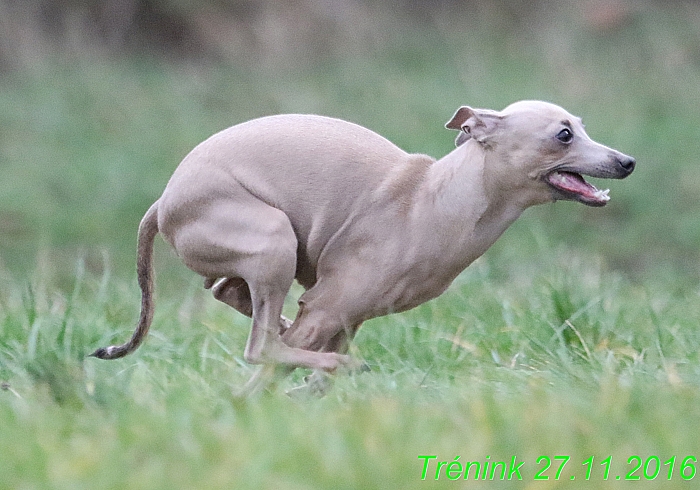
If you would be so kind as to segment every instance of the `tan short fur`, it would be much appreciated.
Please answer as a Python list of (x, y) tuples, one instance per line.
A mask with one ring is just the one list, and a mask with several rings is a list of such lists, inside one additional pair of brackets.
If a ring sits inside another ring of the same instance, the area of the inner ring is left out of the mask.
[[(276, 365), (331, 371), (358, 364), (346, 354), (347, 344), (364, 320), (409, 309), (442, 294), (460, 272), (481, 255), (527, 207), (560, 199), (575, 199), (590, 205), (604, 205), (608, 195), (593, 188), (572, 192), (566, 188), (580, 186), (574, 173), (606, 178), (624, 178), (634, 169), (634, 159), (589, 139), (579, 119), (553, 104), (523, 100), (499, 112), (461, 107), (446, 126), (461, 131), (454, 150), (437, 161), (425, 155), (408, 154), (373, 131), (342, 120), (310, 115), (284, 115), (261, 118), (228, 128), (198, 145), (178, 166), (162, 195), (146, 213), (139, 228), (138, 276), (143, 295), (141, 320), (130, 342), (98, 350), (93, 355), (107, 360), (121, 357), (136, 349), (148, 331), (153, 312), (151, 259), (154, 236), (160, 232), (188, 267), (205, 278), (215, 297), (253, 319), (244, 355), (249, 363), (266, 365), (269, 374)], [(306, 290), (299, 299), (299, 311), (293, 323), (281, 317), (283, 302), (295, 277)], [(251, 382), (251, 389), (263, 382), (260, 375)]]

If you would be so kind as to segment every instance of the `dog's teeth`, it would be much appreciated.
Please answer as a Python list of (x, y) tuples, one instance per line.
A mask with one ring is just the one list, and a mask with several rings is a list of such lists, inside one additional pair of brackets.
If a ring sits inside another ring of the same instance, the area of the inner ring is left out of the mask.
[(610, 199), (609, 195), (608, 195), (610, 190), (608, 189), (604, 189), (606, 190), (598, 190), (594, 193), (594, 197), (601, 200), (605, 201), (609, 201)]

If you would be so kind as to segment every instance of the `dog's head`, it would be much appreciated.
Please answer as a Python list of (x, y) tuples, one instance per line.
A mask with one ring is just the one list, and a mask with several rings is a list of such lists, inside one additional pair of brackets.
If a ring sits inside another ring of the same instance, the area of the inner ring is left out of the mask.
[(570, 114), (559, 106), (541, 101), (521, 101), (510, 105), (502, 111), (475, 109), (466, 106), (460, 107), (445, 127), (461, 131), (456, 140), (458, 146), (472, 140), (482, 146), (486, 152), (493, 152), (500, 167), (488, 170), (512, 185), (527, 185), (529, 189), (537, 194), (532, 202), (543, 202), (562, 199), (578, 201), (591, 206), (604, 206), (609, 199), (607, 190), (599, 190), (584, 179), (583, 175), (592, 177), (621, 179), (627, 177), (635, 168), (635, 159), (594, 141), (586, 134), (581, 119)]

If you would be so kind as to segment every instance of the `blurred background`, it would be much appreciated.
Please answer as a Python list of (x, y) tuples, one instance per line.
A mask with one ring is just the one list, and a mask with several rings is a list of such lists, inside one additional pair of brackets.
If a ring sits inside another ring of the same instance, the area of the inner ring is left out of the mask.
[[(379, 132), (408, 151), (440, 157), (452, 150), (455, 135), (442, 126), (460, 104), (499, 109), (518, 99), (542, 99), (554, 102), (582, 117), (592, 138), (638, 158), (638, 169), (628, 180), (596, 183), (611, 190), (608, 207), (594, 210), (574, 203), (560, 203), (529, 209), (489, 254), (512, 259), (505, 263), (546, 261), (553, 254), (571, 250), (594, 254), (608, 267), (637, 280), (666, 276), (685, 286), (696, 286), (700, 277), (700, 151), (700, 2), (661, 0), (492, 1), (422, 0), (292, 0), (280, 2), (261, 0), (0, 0), (0, 274), (21, 278), (49, 264), (58, 281), (71, 275), (78, 257), (97, 272), (109, 267), (130, 278), (133, 273), (136, 228), (143, 213), (162, 191), (172, 171), (191, 148), (216, 131), (254, 117), (285, 112), (319, 113), (348, 119)], [(181, 271), (178, 261), (162, 260)], [(160, 243), (160, 257), (171, 253)]]

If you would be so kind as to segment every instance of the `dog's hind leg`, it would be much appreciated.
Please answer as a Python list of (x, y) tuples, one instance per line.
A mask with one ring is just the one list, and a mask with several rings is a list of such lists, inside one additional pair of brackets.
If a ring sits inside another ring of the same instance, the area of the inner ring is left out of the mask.
[[(246, 316), (251, 317), (253, 313), (251, 295), (248, 285), (244, 279), (237, 277), (232, 278), (223, 278), (210, 284), (214, 298), (230, 306)], [(291, 326), (292, 321), (283, 316), (280, 316), (279, 333), (281, 335)]]
[[(288, 390), (287, 394), (292, 397), (305, 397), (311, 395), (318, 397), (324, 396), (331, 388), (333, 384), (332, 376), (326, 372), (321, 370), (315, 370), (309, 375), (304, 377), (304, 384), (295, 387)], [(360, 323), (348, 329), (344, 329), (333, 337), (322, 347), (321, 352), (335, 352), (339, 354), (347, 354), (351, 342), (361, 325)]]
[(232, 278), (222, 278), (212, 285), (212, 293), (214, 298), (232, 307), (247, 317), (252, 317), (252, 305), (250, 291), (247, 283), (241, 278), (236, 277)]
[(346, 356), (335, 353), (314, 352), (285, 344), (280, 335), (280, 330), (288, 331), (281, 318), (284, 301), (296, 273), (297, 238), (287, 214), (243, 192), (234, 199), (221, 200), (213, 203), (201, 211), (200, 219), (190, 221), (176, 230), (169, 239), (187, 266), (206, 278), (226, 278), (214, 292), (220, 299), (243, 313), (252, 315), (252, 325), (244, 353), (245, 360), (251, 364), (280, 365), (333, 371), (351, 360)]

